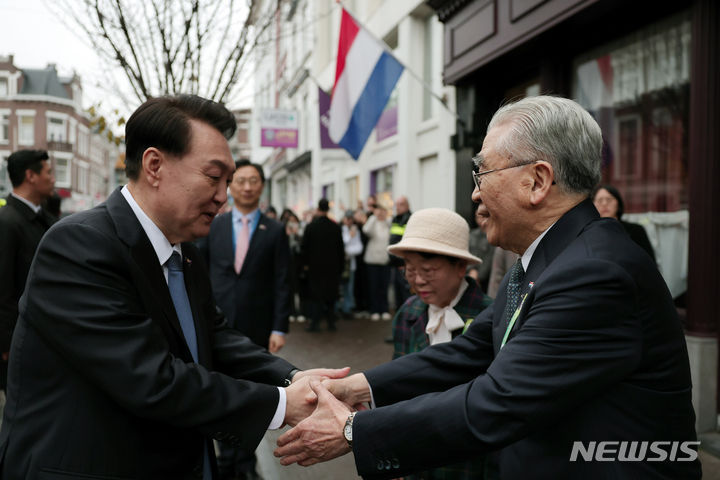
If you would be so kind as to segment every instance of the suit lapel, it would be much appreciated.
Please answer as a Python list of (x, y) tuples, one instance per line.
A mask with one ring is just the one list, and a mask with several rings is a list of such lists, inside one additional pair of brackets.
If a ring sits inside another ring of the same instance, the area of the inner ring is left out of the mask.
[[(510, 333), (509, 339), (522, 327), (534, 298), (534, 290), (542, 281), (542, 275), (546, 269), (565, 248), (580, 235), (588, 223), (600, 217), (591, 201), (587, 199), (577, 205), (563, 215), (550, 229), (540, 242), (531, 259), (521, 285), (519, 310), (516, 322)], [(502, 317), (507, 299), (507, 274), (500, 291), (504, 292), (501, 302), (497, 302), (495, 313), (500, 321), (494, 324), (500, 328), (494, 328), (494, 344), (499, 348), (509, 320)]]
[(161, 265), (149, 239), (131, 208), (120, 192), (120, 186), (107, 200), (108, 211), (115, 225), (119, 237), (129, 248), (136, 265), (134, 270), (135, 282), (142, 300), (151, 318), (165, 326), (164, 331), (170, 331), (176, 336), (177, 344), (181, 346), (181, 352), (173, 352), (186, 361), (193, 361), (178, 319)]

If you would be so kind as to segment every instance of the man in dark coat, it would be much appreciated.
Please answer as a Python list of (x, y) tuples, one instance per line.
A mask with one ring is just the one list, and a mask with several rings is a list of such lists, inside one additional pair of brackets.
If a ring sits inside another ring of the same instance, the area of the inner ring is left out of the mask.
[(439, 344), (327, 386), (350, 406), (372, 399), (378, 408), (353, 413), (320, 383), (312, 385), (320, 398), (315, 413), (278, 439), (281, 462), (308, 465), (352, 451), (359, 474), (367, 479), (397, 478), (416, 471), (472, 458), (490, 451), (499, 451), (499, 476), (504, 480), (549, 479), (633, 479), (658, 478), (696, 480), (700, 478), (689, 363), (684, 334), (669, 292), (655, 264), (613, 219), (601, 219), (589, 197), (600, 176), (602, 133), (594, 119), (573, 100), (539, 95), (502, 106), (490, 122), (481, 152), (475, 159), (473, 200), (479, 203), (480, 222), (491, 243), (522, 255), (505, 277), (496, 301), (475, 319), (465, 333), (448, 343)]
[(7, 198), (7, 205), (0, 210), (0, 286), (0, 352), (2, 356), (0, 363), (0, 389), (4, 390), (6, 385), (7, 365), (10, 342), (18, 314), (18, 302), (24, 290), (31, 262), (41, 238), (55, 219), (40, 205), (52, 195), (55, 181), (49, 162), (48, 152), (41, 150), (19, 150), (10, 155), (7, 161), (7, 168), (13, 190)]
[(233, 114), (221, 105), (193, 95), (149, 99), (135, 111), (126, 124), (126, 171), (130, 183), (116, 190), (105, 203), (57, 222), (43, 237), (31, 267), (11, 347), (6, 407), (0, 435), (0, 476), (3, 480), (75, 478), (132, 479), (212, 479), (216, 476), (211, 437), (251, 450), (255, 448), (268, 428), (296, 422), (311, 411), (305, 404), (308, 371), (298, 373), (293, 365), (269, 353), (229, 326), (213, 300), (205, 264), (191, 241), (208, 234), (212, 220), (225, 201), (234, 166), (227, 140), (237, 128)]
[(302, 240), (302, 255), (309, 288), (309, 308), (310, 323), (306, 330), (313, 332), (319, 331), (320, 320), (323, 316), (327, 318), (328, 330), (335, 330), (336, 317), (334, 304), (339, 295), (339, 288), (345, 260), (344, 245), (340, 226), (328, 218), (329, 202), (324, 198), (319, 201), (316, 215), (312, 222), (306, 227)]

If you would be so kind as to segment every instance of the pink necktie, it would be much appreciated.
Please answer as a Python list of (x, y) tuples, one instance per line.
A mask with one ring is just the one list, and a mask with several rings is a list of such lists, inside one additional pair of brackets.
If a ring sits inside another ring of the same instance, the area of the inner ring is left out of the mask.
[(241, 273), (240, 272), (249, 247), (249, 224), (248, 226), (249, 218), (247, 217), (242, 217), (242, 227), (236, 240), (236, 245), (234, 267), (237, 274)]

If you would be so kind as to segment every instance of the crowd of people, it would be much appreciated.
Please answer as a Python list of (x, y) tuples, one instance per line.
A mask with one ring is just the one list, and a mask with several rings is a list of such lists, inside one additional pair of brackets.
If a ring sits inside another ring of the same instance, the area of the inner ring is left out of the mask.
[[(259, 208), (266, 179), (261, 165), (233, 160), (227, 141), (235, 133), (235, 117), (221, 104), (190, 94), (149, 99), (132, 114), (126, 125), (126, 171), (129, 181), (98, 207), (58, 220), (45, 211), (54, 183), (46, 151), (24, 150), (12, 154), (7, 164), (14, 191), (0, 210), (0, 269), (9, 283), (3, 288), (0, 345), (7, 372), (7, 397), (0, 434), (0, 477), (10, 480), (32, 478), (103, 478), (236, 480), (258, 478), (254, 450), (266, 431), (291, 426), (278, 440), (279, 463), (309, 466), (353, 451), (358, 473), (366, 478), (683, 478), (700, 479), (687, 347), (669, 292), (636, 226), (622, 222), (623, 200), (611, 186), (599, 186), (602, 134), (595, 120), (573, 100), (547, 96), (530, 97), (501, 107), (492, 119), (472, 172), (477, 229), (456, 213), (439, 207), (412, 211), (404, 195), (393, 206), (371, 195), (365, 205), (332, 219), (330, 202), (324, 198), (300, 217), (290, 209)], [(350, 377), (348, 368), (315, 368), (302, 371), (275, 354), (284, 347), (292, 318), (311, 332), (337, 329), (340, 317), (392, 321), (393, 360)], [(684, 460), (648, 461), (569, 462), (576, 443), (607, 440), (677, 442)]]

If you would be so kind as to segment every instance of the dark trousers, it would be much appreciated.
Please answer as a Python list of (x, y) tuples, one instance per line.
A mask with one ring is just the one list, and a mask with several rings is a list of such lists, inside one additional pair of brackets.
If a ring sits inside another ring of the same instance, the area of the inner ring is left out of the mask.
[(240, 475), (250, 472), (254, 472), (256, 468), (256, 459), (254, 451), (246, 451), (225, 443), (218, 441), (218, 454), (217, 459), (219, 480), (233, 479)]
[(336, 320), (335, 305), (335, 301), (333, 300), (328, 301), (312, 299), (307, 301), (308, 310), (308, 314), (310, 318), (310, 327), (319, 327), (322, 318), (327, 318), (328, 327), (334, 327)]
[(371, 313), (380, 313), (389, 312), (388, 301), (388, 289), (390, 281), (390, 265), (384, 265), (366, 264), (369, 298), (369, 307)]

